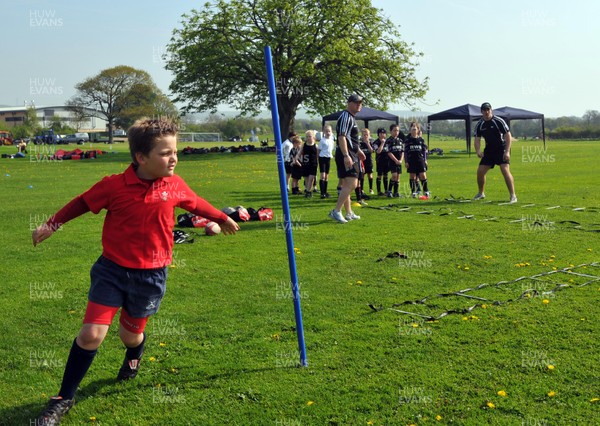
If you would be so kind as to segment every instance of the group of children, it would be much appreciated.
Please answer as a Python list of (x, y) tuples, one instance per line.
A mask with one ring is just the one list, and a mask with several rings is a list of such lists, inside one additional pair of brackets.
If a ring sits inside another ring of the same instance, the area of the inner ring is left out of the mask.
[[(355, 191), (357, 203), (365, 205), (369, 197), (364, 190), (364, 179), (368, 178), (369, 193), (373, 195), (373, 171), (377, 172), (376, 183), (378, 196), (399, 197), (399, 183), (403, 161), (410, 178), (410, 191), (413, 198), (429, 199), (430, 195), (427, 178), (427, 147), (423, 139), (420, 124), (413, 121), (410, 126), (410, 133), (406, 136), (401, 132), (398, 124), (391, 124), (389, 138), (385, 128), (378, 128), (376, 140), (371, 139), (369, 128), (363, 129), (360, 147), (366, 157), (360, 165), (359, 183)], [(329, 198), (328, 187), (331, 160), (335, 146), (335, 142), (331, 126), (326, 124), (317, 145), (315, 131), (307, 130), (304, 143), (295, 132), (290, 132), (287, 140), (283, 142), (282, 149), (287, 177), (288, 188), (290, 179), (292, 195), (303, 195), (309, 199), (317, 191), (316, 186), (317, 167), (320, 171), (319, 190), (322, 198)], [(300, 191), (299, 184), (304, 177), (304, 190)], [(375, 163), (373, 163), (373, 154), (375, 154)], [(391, 173), (390, 180), (387, 176)], [(421, 185), (423, 192), (421, 196)]]

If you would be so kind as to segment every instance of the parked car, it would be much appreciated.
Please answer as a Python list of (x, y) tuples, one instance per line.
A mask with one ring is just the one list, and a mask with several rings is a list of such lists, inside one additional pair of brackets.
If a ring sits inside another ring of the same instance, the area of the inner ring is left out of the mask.
[(77, 133), (73, 134), (70, 134), (63, 137), (60, 141), (62, 143), (68, 144), (69, 143), (74, 142), (78, 144), (84, 144), (84, 143), (89, 141), (89, 137), (88, 133)]

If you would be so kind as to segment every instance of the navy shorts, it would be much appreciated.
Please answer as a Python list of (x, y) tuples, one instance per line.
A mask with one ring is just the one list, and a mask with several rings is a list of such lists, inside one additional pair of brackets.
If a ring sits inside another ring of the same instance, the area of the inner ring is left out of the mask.
[(101, 255), (90, 270), (91, 284), (88, 299), (93, 302), (106, 306), (123, 307), (132, 318), (144, 318), (156, 313), (164, 296), (166, 289), (167, 268), (163, 267), (155, 269), (134, 269), (122, 267)]

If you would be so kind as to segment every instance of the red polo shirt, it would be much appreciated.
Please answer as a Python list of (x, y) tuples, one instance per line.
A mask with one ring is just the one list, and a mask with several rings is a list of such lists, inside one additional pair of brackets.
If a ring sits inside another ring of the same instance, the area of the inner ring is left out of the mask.
[(151, 269), (165, 266), (171, 263), (172, 257), (173, 239), (172, 230), (175, 224), (174, 210), (176, 206), (221, 224), (227, 220), (228, 216), (211, 205), (205, 200), (197, 196), (179, 176), (160, 178), (151, 182), (141, 180), (136, 174), (134, 166), (130, 165), (123, 173), (105, 177), (80, 196), (95, 215), (103, 209), (107, 210), (102, 234), (103, 256), (124, 267), (140, 269)]

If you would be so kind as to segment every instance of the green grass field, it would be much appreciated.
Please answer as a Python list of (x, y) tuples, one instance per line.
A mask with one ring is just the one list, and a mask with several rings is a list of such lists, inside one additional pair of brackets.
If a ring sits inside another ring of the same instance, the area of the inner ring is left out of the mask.
[[(445, 156), (429, 158), (429, 181), (432, 200), (374, 198), (367, 207), (354, 209), (363, 219), (340, 226), (327, 217), (335, 201), (292, 197), (290, 201), (309, 367), (298, 368), (298, 352), (275, 155), (271, 153), (216, 154), (181, 156), (177, 171), (195, 191), (219, 208), (227, 206), (270, 207), (275, 211), (274, 221), (245, 223), (237, 236), (196, 236), (194, 244), (175, 245), (173, 266), (169, 268), (168, 291), (159, 313), (149, 321), (147, 345), (140, 374), (134, 381), (116, 384), (115, 379), (124, 351), (113, 326), (78, 392), (76, 405), (64, 419), (63, 425), (437, 425), (599, 425), (600, 398), (598, 356), (600, 276), (599, 253), (600, 210), (597, 142), (552, 141), (544, 152), (541, 142), (515, 141), (511, 161), (519, 202), (507, 206), (508, 195), (499, 169), (490, 170), (484, 202), (465, 202), (477, 193), (475, 175), (478, 159), (466, 155), (463, 141), (432, 140), (431, 147), (444, 148)], [(59, 386), (71, 343), (79, 329), (86, 305), (90, 268), (101, 252), (102, 218), (89, 213), (69, 223), (37, 248), (31, 247), (31, 230), (106, 174), (120, 173), (130, 164), (125, 145), (120, 144), (96, 160), (49, 162), (41, 147), (24, 159), (1, 159), (2, 279), (0, 306), (3, 314), (0, 344), (0, 425), (30, 425)], [(375, 312), (368, 305), (390, 309), (395, 304), (484, 285), (465, 296), (430, 298), (425, 305), (405, 304), (396, 309), (432, 316), (477, 305), (471, 312), (450, 314), (433, 322), (387, 309)], [(406, 254), (408, 259), (384, 257), (396, 251)], [(539, 278), (510, 281), (556, 270)], [(1, 147), (0, 153), (14, 153), (15, 147)], [(407, 175), (400, 178), (406, 190)]]

